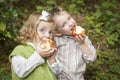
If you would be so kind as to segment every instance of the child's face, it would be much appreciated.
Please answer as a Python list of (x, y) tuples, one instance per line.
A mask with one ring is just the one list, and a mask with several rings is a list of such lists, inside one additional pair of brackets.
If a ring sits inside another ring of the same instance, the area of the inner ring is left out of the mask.
[(39, 25), (38, 24), (37, 32), (40, 40), (44, 38), (48, 39), (52, 39), (53, 35), (53, 31), (55, 27), (54, 23), (41, 21)]
[(60, 32), (65, 35), (72, 35), (72, 28), (75, 24), (76, 26), (76, 23), (74, 19), (67, 13), (64, 11), (62, 11), (59, 15), (55, 15), (53, 18), (56, 23), (57, 26), (59, 31)]

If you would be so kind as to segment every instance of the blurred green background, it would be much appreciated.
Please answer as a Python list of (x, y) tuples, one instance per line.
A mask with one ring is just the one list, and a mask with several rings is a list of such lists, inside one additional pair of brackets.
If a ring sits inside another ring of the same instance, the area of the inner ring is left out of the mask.
[(0, 80), (11, 80), (11, 75), (10, 64), (8, 58), (9, 55), (13, 49), (17, 44), (14, 39), (15, 39), (18, 33), (19, 28), (23, 25), (23, 22), (29, 15), (30, 14), (35, 11), (40, 11), (44, 9), (48, 11), (49, 11), (54, 7), (51, 5), (58, 5), (62, 7), (66, 10), (72, 15), (79, 25), (80, 25), (86, 29), (87, 33), (87, 34), (93, 43), (97, 51), (97, 60), (92, 64), (87, 64), (87, 69), (85, 75), (85, 79), (88, 80), (120, 80), (120, 4), (120, 0), (0, 0)]

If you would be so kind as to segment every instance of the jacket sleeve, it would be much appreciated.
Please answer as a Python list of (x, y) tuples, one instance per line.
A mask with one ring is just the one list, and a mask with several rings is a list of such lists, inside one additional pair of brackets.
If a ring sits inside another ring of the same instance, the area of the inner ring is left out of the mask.
[(39, 56), (35, 51), (34, 54), (32, 56), (27, 59), (24, 58), (24, 57), (17, 55), (12, 56), (11, 59), (12, 66), (14, 71), (17, 75), (17, 76), (21, 78), (25, 78), (27, 76), (38, 66), (46, 62), (44, 60), (41, 56), (40, 58), (40, 54)]
[(56, 62), (51, 65), (50, 64), (48, 60), (47, 61), (48, 65), (53, 73), (56, 75), (60, 73), (62, 70), (63, 65), (56, 57)]
[(88, 39), (88, 35), (85, 40), (85, 42), (90, 49), (92, 53), (92, 55), (83, 54), (83, 58), (86, 63), (89, 63), (95, 61), (96, 57), (97, 57), (96, 52), (96, 50), (92, 44), (89, 38)]

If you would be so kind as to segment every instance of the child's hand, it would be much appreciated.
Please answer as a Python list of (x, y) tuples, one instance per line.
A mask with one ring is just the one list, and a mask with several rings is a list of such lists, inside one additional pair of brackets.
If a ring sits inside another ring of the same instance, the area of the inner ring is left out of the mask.
[(50, 56), (54, 54), (54, 49), (47, 49), (45, 50), (41, 49), (37, 49), (36, 51), (41, 57), (45, 58)]
[(81, 44), (83, 44), (85, 41), (86, 35), (78, 35), (74, 38)]
[(55, 62), (56, 62), (55, 55), (56, 57), (57, 48), (54, 48), (54, 52), (52, 53), (55, 53), (47, 58), (50, 63), (51, 64)]
[(46, 49), (41, 49), (40, 47), (41, 43), (40, 45), (41, 41), (37, 46), (36, 52), (42, 57), (44, 57), (42, 58), (48, 57), (54, 54), (54, 50), (56, 49), (52, 48)]
[(47, 58), (54, 58), (56, 56), (57, 48), (53, 48), (53, 55), (52, 55)]

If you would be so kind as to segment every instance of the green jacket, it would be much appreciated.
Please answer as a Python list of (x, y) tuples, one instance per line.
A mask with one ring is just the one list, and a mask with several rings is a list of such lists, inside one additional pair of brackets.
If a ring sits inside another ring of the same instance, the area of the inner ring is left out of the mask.
[[(14, 72), (12, 67), (11, 65), (12, 73), (12, 80), (56, 80), (56, 77), (55, 76), (51, 71), (48, 66), (47, 62), (45, 60), (45, 63), (41, 65), (40, 65), (33, 70), (27, 77), (23, 78), (19, 78)], [(23, 57), (27, 59), (33, 54), (35, 50), (32, 46), (28, 45), (18, 45), (13, 51), (10, 55), (9, 58), (11, 63), (11, 57), (15, 55), (18, 55)]]

